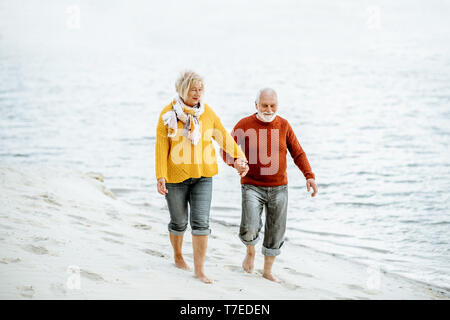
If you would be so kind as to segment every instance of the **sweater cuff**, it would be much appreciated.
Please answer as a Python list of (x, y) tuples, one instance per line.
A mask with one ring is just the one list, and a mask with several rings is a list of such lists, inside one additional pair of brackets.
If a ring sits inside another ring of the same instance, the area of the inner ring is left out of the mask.
[(315, 177), (314, 173), (309, 173), (305, 175), (305, 179), (307, 180), (310, 179), (314, 179), (315, 181)]

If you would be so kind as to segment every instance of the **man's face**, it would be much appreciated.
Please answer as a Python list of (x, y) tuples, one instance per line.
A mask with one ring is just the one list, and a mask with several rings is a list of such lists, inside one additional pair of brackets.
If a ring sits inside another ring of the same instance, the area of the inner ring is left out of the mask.
[(274, 114), (277, 110), (278, 106), (278, 102), (276, 94), (272, 93), (262, 93), (260, 97), (260, 100), (258, 105), (255, 101), (255, 105), (257, 110), (265, 115), (270, 116)]

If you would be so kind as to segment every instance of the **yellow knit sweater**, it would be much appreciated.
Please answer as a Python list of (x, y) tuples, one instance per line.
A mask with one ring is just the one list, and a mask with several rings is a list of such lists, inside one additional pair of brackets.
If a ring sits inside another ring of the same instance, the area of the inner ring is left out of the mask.
[(156, 179), (165, 178), (167, 183), (179, 183), (189, 178), (212, 177), (218, 173), (217, 159), (214, 147), (212, 143), (213, 138), (224, 151), (234, 158), (239, 158), (246, 159), (245, 155), (232, 137), (225, 129), (216, 113), (206, 104), (204, 112), (199, 116), (199, 123), (201, 135), (200, 141), (195, 145), (188, 139), (181, 134), (185, 123), (178, 121), (178, 128), (176, 136), (168, 138), (168, 126), (163, 124), (162, 115), (171, 110), (175, 100), (174, 100), (162, 110), (158, 120), (156, 136), (155, 157), (155, 163)]

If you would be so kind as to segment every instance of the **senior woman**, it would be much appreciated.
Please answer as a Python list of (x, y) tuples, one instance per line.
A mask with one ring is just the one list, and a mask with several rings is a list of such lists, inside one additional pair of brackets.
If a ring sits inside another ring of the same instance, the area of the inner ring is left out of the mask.
[[(164, 107), (158, 119), (155, 152), (157, 187), (159, 193), (165, 196), (170, 214), (170, 221), (168, 225), (169, 234), (174, 253), (174, 261), (177, 268), (190, 270), (183, 258), (182, 251), (183, 236), (189, 220), (191, 228), (194, 259), (194, 275), (205, 283), (213, 282), (204, 274), (204, 261), (206, 253), (208, 237), (211, 231), (209, 225), (210, 209), (212, 193), (212, 177), (218, 173), (215, 150), (212, 142), (213, 138), (225, 152), (235, 159), (235, 168), (241, 176), (245, 175), (248, 169), (246, 157), (229, 133), (224, 128), (219, 118), (210, 106), (203, 102), (202, 97), (204, 90), (204, 81), (199, 75), (191, 71), (184, 71), (174, 85), (179, 96)], [(188, 221), (188, 203), (190, 208), (190, 216)]]

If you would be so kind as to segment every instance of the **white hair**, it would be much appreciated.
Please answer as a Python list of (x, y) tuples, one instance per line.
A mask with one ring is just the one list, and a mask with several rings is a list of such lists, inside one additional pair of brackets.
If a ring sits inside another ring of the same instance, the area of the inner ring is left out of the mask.
[(269, 87), (265, 87), (267, 88), (260, 89), (257, 94), (255, 102), (259, 105), (261, 95), (265, 93), (266, 94), (274, 94), (277, 98), (277, 94), (275, 90)]
[(189, 90), (192, 85), (196, 83), (200, 83), (203, 88), (204, 86), (204, 81), (202, 77), (193, 71), (189, 70), (184, 70), (180, 75), (175, 84), (176, 91), (183, 100), (186, 100), (188, 93)]

